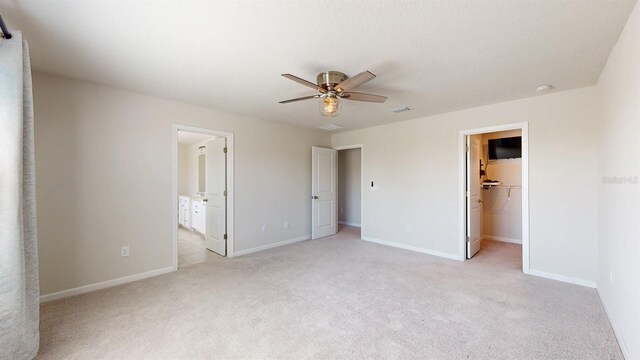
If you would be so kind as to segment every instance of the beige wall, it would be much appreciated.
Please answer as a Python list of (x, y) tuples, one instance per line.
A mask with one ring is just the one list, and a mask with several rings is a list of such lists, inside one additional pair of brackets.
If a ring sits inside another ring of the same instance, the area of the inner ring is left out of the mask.
[[(364, 185), (375, 180), (378, 190), (366, 186), (363, 193), (363, 236), (457, 256), (461, 246), (459, 223), (460, 204), (459, 197), (459, 131), (466, 129), (521, 122), (529, 122), (530, 240), (530, 265), (532, 270), (592, 282), (596, 280), (597, 256), (596, 222), (597, 210), (597, 170), (593, 163), (596, 157), (597, 91), (595, 86), (502, 103), (359, 130), (335, 134), (331, 137), (333, 146), (364, 144)], [(412, 224), (412, 232), (407, 231), (407, 224)]]
[[(502, 188), (492, 188), (482, 191), (483, 207), (482, 235), (495, 240), (517, 243), (522, 243), (522, 188), (514, 188), (510, 190)], [(522, 185), (522, 159), (488, 160), (488, 140), (495, 139), (521, 136), (521, 130), (512, 130), (482, 134), (483, 164), (487, 164), (486, 169), (486, 179), (498, 180), (504, 185)]]
[(188, 144), (179, 144), (178, 147), (178, 195), (187, 195), (188, 193), (189, 173), (188, 169), (189, 161)]
[(599, 232), (598, 289), (621, 346), (627, 359), (640, 359), (640, 253), (640, 89), (640, 6), (637, 4), (611, 54), (599, 80), (598, 87), (602, 102), (602, 120), (599, 132), (600, 144), (599, 211), (598, 228)]
[[(172, 266), (173, 195), (172, 190), (172, 124), (182, 124), (235, 133), (235, 221), (236, 251), (310, 235), (311, 146), (330, 146), (330, 137), (324, 133), (239, 116), (204, 108), (52, 76), (36, 72), (34, 78), (38, 221), (41, 293), (45, 294)], [(121, 245), (130, 245), (131, 257), (120, 257)], [(261, 233), (262, 224), (268, 225), (269, 231)], [(290, 223), (288, 230), (283, 228), (284, 220)]]
[(339, 221), (346, 224), (360, 227), (361, 214), (361, 149), (338, 150), (338, 207)]

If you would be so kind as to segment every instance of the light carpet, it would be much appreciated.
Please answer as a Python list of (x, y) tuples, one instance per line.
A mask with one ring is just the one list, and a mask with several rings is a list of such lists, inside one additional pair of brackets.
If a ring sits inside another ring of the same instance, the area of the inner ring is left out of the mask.
[(40, 359), (302, 359), (416, 358), (427, 359), (622, 359), (620, 351), (595, 290), (521, 274), (520, 245), (486, 241), (480, 253), (470, 261), (459, 262), (361, 241), (357, 229), (347, 228), (336, 235), (322, 239), (302, 242), (232, 259), (221, 258), (185, 267), (174, 273), (48, 303), (42, 305)]

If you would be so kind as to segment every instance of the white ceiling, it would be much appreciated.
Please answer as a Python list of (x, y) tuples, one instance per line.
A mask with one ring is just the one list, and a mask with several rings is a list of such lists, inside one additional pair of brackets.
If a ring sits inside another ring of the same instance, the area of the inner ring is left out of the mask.
[(205, 134), (179, 130), (178, 133), (178, 143), (183, 144), (195, 144), (206, 140), (210, 140), (215, 139), (215, 136)]
[[(536, 95), (535, 85), (550, 83), (559, 91), (595, 84), (610, 52), (636, 0), (530, 0), (336, 1), (332, 0), (314, 1), (80, 1), (0, 0), (0, 12), (11, 28), (23, 30), (30, 43), (33, 67), (41, 71), (280, 122), (313, 128), (331, 121), (343, 126), (342, 131)], [(284, 105), (278, 104), (279, 100), (313, 94), (313, 90), (281, 77), (280, 73), (291, 73), (314, 82), (317, 72), (336, 70), (352, 75), (367, 69), (379, 76), (357, 90), (388, 96), (386, 104), (345, 102), (341, 116), (332, 120), (321, 117), (315, 100)], [(387, 108), (409, 105), (414, 111), (400, 114), (388, 113)]]

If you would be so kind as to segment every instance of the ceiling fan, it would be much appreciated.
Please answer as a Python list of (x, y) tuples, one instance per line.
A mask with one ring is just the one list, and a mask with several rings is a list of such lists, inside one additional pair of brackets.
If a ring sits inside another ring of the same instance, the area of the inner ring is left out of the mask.
[(320, 99), (319, 105), (321, 115), (331, 117), (339, 115), (339, 111), (340, 99), (343, 99), (368, 102), (382, 103), (386, 101), (387, 97), (383, 96), (356, 92), (352, 92), (351, 90), (371, 80), (377, 76), (367, 70), (349, 78), (343, 72), (333, 71), (328, 71), (317, 74), (317, 84), (311, 82), (290, 74), (282, 74), (282, 76), (289, 79), (318, 91), (318, 94), (281, 101), (279, 103), (283, 104), (310, 99)]

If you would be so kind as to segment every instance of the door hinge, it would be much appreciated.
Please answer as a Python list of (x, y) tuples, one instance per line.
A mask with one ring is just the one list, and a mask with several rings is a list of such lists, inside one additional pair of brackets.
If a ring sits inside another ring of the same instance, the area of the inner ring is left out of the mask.
[(466, 241), (469, 242), (470, 242), (470, 236), (466, 236)]
[(224, 234), (223, 237), (224, 240), (227, 240), (227, 234)]
[(469, 192), (467, 189), (466, 193), (466, 197), (469, 197)]
[(227, 190), (224, 190), (223, 195), (225, 198), (227, 195)]
[(223, 148), (223, 151), (226, 155), (227, 151), (227, 147), (226, 146)]

